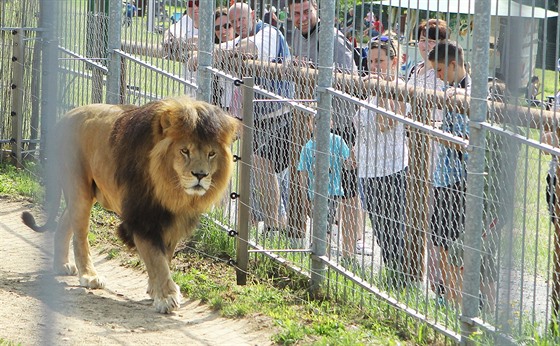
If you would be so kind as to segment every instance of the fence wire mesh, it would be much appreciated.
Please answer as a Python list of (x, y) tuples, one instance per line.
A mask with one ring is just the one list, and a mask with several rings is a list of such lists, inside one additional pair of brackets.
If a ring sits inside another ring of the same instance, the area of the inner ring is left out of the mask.
[[(240, 143), (233, 144), (240, 167), (251, 156), (250, 174), (235, 173), (229, 191), (209, 215), (227, 231), (240, 229), (242, 223), (250, 229), (247, 237), (236, 241), (248, 244), (251, 259), (264, 254), (306, 274), (334, 297), (360, 301), (365, 310), (387, 303), (433, 327), (436, 332), (457, 342), (471, 337), (483, 342), (514, 342), (537, 335), (553, 340), (560, 307), (560, 227), (556, 178), (559, 154), (557, 113), (560, 102), (557, 2), (551, 1), (416, 1), (394, 0), (372, 2), (275, 0), (269, 2), (129, 1), (58, 1), (55, 40), (42, 40), (41, 16), (48, 2), (29, 0), (0, 1), (1, 63), (0, 103), (2, 159), (24, 160), (26, 152), (40, 155), (41, 130), (46, 126), (41, 107), (45, 76), (40, 54), (45, 45), (57, 45), (57, 116), (75, 107), (92, 103), (113, 102), (137, 105), (183, 93), (214, 103), (245, 122), (241, 144), (250, 130), (254, 137), (248, 153), (242, 153)], [(246, 203), (238, 193), (241, 182), (249, 181), (250, 197)], [(255, 88), (247, 88), (242, 79), (254, 76)], [(242, 208), (247, 208), (248, 219), (240, 218)], [(473, 335), (476, 327), (486, 332)], [(246, 122), (249, 111), (254, 121)]]

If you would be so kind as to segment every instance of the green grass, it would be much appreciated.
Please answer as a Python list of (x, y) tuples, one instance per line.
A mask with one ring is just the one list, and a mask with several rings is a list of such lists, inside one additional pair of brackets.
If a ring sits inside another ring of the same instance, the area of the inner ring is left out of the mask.
[(27, 169), (19, 169), (12, 165), (6, 164), (0, 164), (0, 189), (0, 195), (16, 195), (30, 198), (35, 200), (39, 199), (40, 200), (43, 194), (42, 188), (38, 182), (38, 176), (34, 164), (29, 164)]
[(549, 96), (555, 95), (557, 90), (560, 88), (560, 82), (558, 79), (558, 72), (551, 70), (544, 70), (544, 78), (542, 69), (535, 69), (534, 75), (538, 76), (541, 81), (543, 89), (543, 95), (546, 102), (546, 97)]
[(0, 339), (0, 346), (19, 346), (22, 344), (20, 343), (11, 341), (1, 338)]

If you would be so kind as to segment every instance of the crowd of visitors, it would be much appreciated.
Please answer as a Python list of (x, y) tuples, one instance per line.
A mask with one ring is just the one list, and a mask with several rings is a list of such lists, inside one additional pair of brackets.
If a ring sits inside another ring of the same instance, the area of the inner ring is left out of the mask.
[[(299, 148), (295, 148), (292, 131), (294, 121), (301, 121), (284, 102), (271, 100), (261, 94), (256, 96), (253, 152), (254, 166), (251, 202), (254, 221), (262, 223), (263, 234), (286, 235), (290, 247), (307, 247), (312, 239), (296, 239), (285, 222), (290, 184), (299, 183), (306, 188), (308, 200), (313, 201), (316, 176), (314, 172), (317, 152), (324, 149), (329, 157), (328, 192), (329, 205), (327, 234), (337, 230), (341, 238), (339, 247), (340, 265), (357, 274), (360, 266), (356, 254), (371, 255), (374, 241), (381, 250), (382, 263), (387, 272), (406, 274), (414, 272), (408, 267), (407, 238), (410, 178), (408, 170), (410, 137), (403, 118), (424, 121), (438, 130), (461, 139), (466, 144), (469, 140), (469, 117), (448, 107), (435, 106), (420, 110), (381, 92), (385, 89), (404, 87), (418, 95), (427, 92), (442, 92), (449, 101), (470, 96), (471, 82), (462, 47), (449, 39), (449, 30), (445, 20), (429, 19), (418, 22), (415, 34), (421, 61), (403, 73), (401, 66), (403, 50), (400, 46), (399, 35), (386, 30), (376, 14), (370, 11), (364, 19), (363, 35), (370, 36), (366, 55), (367, 70), (365, 76), (359, 75), (355, 57), (355, 45), (350, 34), (356, 26), (353, 9), (345, 14), (344, 21), (334, 28), (333, 71), (359, 78), (373, 91), (366, 97), (367, 105), (360, 107), (336, 97), (332, 98), (330, 139), (328, 148), (318, 148), (314, 136), (316, 119), (310, 118), (308, 136)], [(430, 211), (427, 233), (427, 274), (429, 286), (441, 304), (457, 304), (461, 301), (463, 242), (465, 223), (465, 197), (468, 192), (467, 177), (468, 153), (465, 145), (432, 137), (428, 182)], [(240, 54), (272, 63), (288, 64), (307, 69), (319, 69), (319, 35), (324, 27), (319, 16), (317, 0), (288, 0), (285, 10), (292, 23), (290, 46), (279, 25), (289, 22), (278, 18), (275, 7), (270, 7), (266, 18), (259, 20), (254, 10), (246, 3), (234, 2), (231, 7), (218, 9), (214, 17), (216, 50), (223, 58), (225, 52)], [(481, 259), (481, 306), (491, 304), (495, 296), (496, 256), (495, 235), (499, 230), (495, 213), (485, 209), (484, 254)], [(221, 80), (214, 81), (215, 102), (239, 117), (239, 91), (232, 83)], [(276, 77), (258, 77), (255, 84), (285, 98), (294, 98), (295, 83)], [(170, 29), (168, 37), (182, 37), (183, 31), (196, 38), (198, 20), (193, 16), (199, 1), (189, 1), (190, 10), (181, 21)], [(539, 78), (535, 76), (527, 86), (527, 102), (534, 104), (541, 89)], [(290, 164), (296, 164), (299, 177), (288, 176)], [(498, 95), (495, 80), (489, 95), (495, 100)], [(299, 162), (294, 162), (289, 156), (293, 150), (299, 151)], [(196, 55), (189, 58), (190, 70), (196, 69)], [(366, 238), (365, 225), (372, 228), (374, 237)], [(407, 277), (398, 276), (399, 284), (406, 284)], [(304, 214), (311, 219), (313, 211), (307, 208)], [(560, 105), (560, 90), (556, 98)]]

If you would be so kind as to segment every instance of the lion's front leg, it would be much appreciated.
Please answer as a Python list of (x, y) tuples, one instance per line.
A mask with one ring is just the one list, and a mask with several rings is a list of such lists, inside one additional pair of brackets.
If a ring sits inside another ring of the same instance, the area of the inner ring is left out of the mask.
[(145, 263), (149, 275), (148, 286), (148, 293), (154, 301), (153, 305), (155, 306), (157, 312), (162, 313), (169, 313), (178, 309), (182, 301), (182, 296), (179, 287), (172, 279), (166, 254), (158, 248), (153, 245), (150, 241), (137, 236), (134, 236), (134, 242), (140, 256)]

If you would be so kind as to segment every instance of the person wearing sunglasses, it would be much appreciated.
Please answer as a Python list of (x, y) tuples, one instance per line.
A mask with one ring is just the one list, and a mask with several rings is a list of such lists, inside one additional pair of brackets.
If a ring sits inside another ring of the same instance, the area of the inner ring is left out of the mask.
[(376, 93), (368, 98), (368, 102), (379, 109), (379, 112), (361, 107), (353, 118), (358, 130), (358, 139), (354, 147), (358, 164), (358, 174), (363, 191), (364, 204), (373, 228), (377, 243), (381, 249), (382, 258), (389, 274), (389, 284), (393, 287), (403, 287), (406, 283), (404, 273), (409, 272), (404, 266), (406, 215), (406, 175), (408, 164), (408, 147), (405, 131), (404, 123), (385, 115), (380, 111), (393, 113), (404, 117), (411, 110), (409, 105), (389, 98), (388, 94), (378, 97), (380, 89), (393, 85), (404, 87), (405, 81), (399, 77), (399, 57), (398, 43), (389, 36), (377, 36), (370, 41), (367, 55), (369, 74), (363, 78), (368, 86), (378, 89)]
[(219, 8), (215, 11), (214, 20), (214, 28), (215, 36), (214, 43), (219, 44), (226, 43), (234, 40), (236, 36), (235, 31), (229, 20), (227, 8)]

